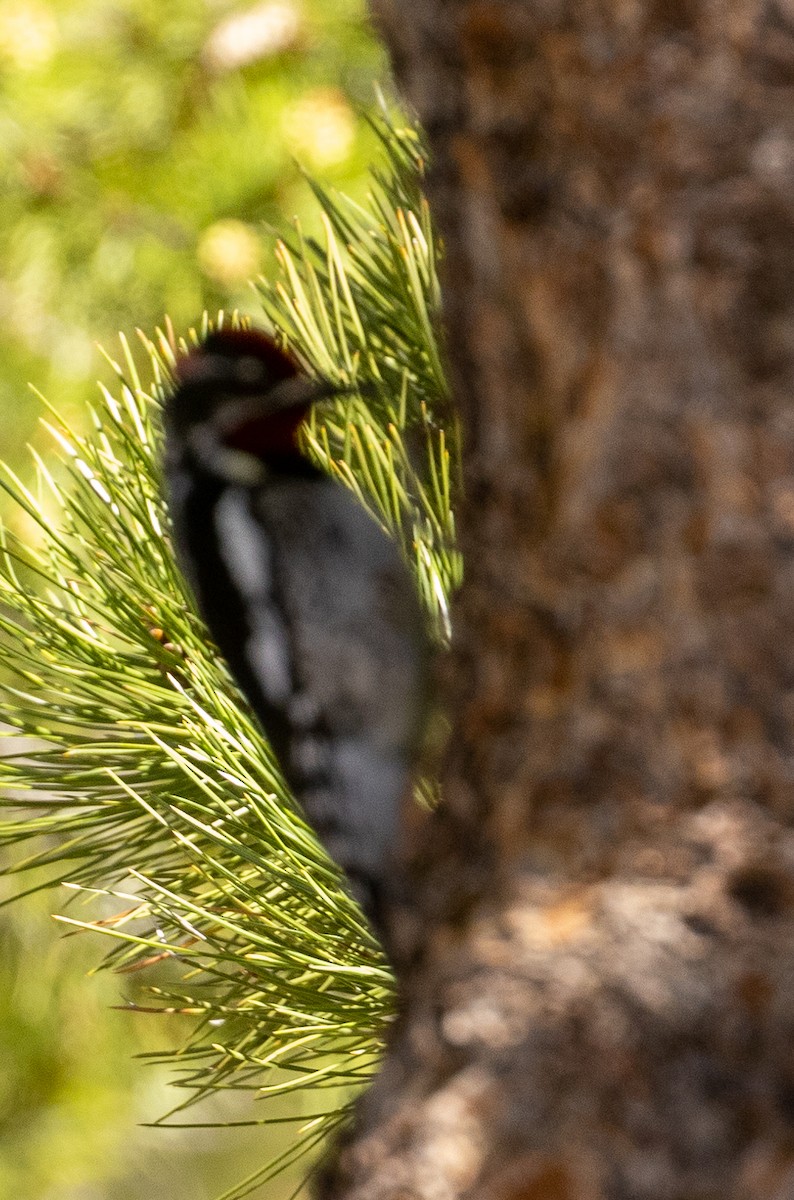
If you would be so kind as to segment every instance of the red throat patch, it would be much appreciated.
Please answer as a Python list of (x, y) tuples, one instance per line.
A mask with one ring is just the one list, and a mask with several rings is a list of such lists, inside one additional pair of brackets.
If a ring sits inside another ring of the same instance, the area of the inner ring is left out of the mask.
[(297, 438), (299, 427), (309, 413), (310, 404), (288, 408), (266, 416), (255, 417), (242, 423), (226, 433), (223, 440), (226, 446), (252, 454), (264, 461), (291, 459), (299, 454)]

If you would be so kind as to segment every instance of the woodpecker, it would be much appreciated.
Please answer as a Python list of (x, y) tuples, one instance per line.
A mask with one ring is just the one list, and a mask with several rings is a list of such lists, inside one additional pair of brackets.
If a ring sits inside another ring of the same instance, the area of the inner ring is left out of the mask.
[(176, 362), (174, 386), (164, 405), (166, 486), (176, 554), (207, 627), (264, 730), (285, 777), (328, 852), (345, 871), (354, 894), (374, 924), (379, 924), (384, 880), (394, 848), (401, 805), (407, 791), (421, 733), (429, 644), (414, 585), (396, 544), (347, 488), (320, 471), (300, 450), (297, 432), (315, 400), (340, 390), (312, 379), (265, 333), (249, 330), (218, 330)]

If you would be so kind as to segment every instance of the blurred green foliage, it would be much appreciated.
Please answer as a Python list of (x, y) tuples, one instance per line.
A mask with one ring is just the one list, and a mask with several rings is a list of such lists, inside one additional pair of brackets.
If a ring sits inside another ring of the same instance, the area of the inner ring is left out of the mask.
[(299, 164), (356, 195), (375, 141), (356, 113), (373, 105), (373, 81), (382, 73), (382, 56), (365, 21), (362, 0), (267, 0), (254, 4), (220, 0), (4, 0), (0, 6), (0, 175), (4, 181), (0, 206), (0, 410), (5, 414), (0, 455), (13, 455), (36, 419), (24, 385), (31, 379), (64, 410), (79, 406), (88, 376), (97, 369), (96, 342), (109, 342), (119, 330), (139, 326), (150, 332), (167, 311), (179, 329), (207, 308), (257, 309), (248, 281), (268, 264), (266, 223), (280, 227), (296, 213), (311, 223), (313, 210)]
[[(78, 424), (81, 405), (95, 395), (93, 376), (109, 374), (94, 346), (138, 325), (149, 333), (168, 313), (178, 329), (192, 323), (205, 307), (261, 311), (248, 281), (271, 266), (269, 225), (282, 229), (294, 214), (311, 230), (317, 211), (299, 165), (354, 196), (363, 193), (375, 138), (357, 114), (373, 105), (373, 81), (383, 77), (383, 56), (367, 26), (361, 0), (276, 0), (245, 4), (228, 0), (1, 0), (0, 5), (0, 370), (0, 458), (24, 466), (23, 442), (35, 439), (39, 405), (26, 386), (30, 380)], [(115, 1012), (110, 1006), (135, 993), (135, 979), (87, 975), (102, 950), (86, 938), (60, 939), (48, 915), (53, 897), (29, 897), (0, 916), (0, 1200), (140, 1200), (159, 1194), (171, 1200), (207, 1200), (263, 1157), (262, 1131), (170, 1133), (136, 1128), (170, 1106), (163, 1074), (135, 1066), (133, 1053), (156, 1051), (179, 1032), (163, 1020)], [(290, 1193), (286, 1179), (268, 1188), (270, 1200)]]

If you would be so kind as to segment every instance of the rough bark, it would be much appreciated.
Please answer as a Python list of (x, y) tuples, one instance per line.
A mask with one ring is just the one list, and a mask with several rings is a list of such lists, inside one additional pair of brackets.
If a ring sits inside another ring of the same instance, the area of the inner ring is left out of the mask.
[(412, 846), (419, 923), (395, 922), (403, 1005), (381, 1076), (359, 1106), (356, 1125), (319, 1184), (324, 1200), (783, 1200), (794, 1197), (794, 412), (794, 2), (788, 0), (372, 0), (400, 85), (425, 125), (432, 153), (431, 202), (446, 245), (445, 296), (450, 362), (466, 435), (466, 499), (460, 525), (466, 564), (447, 690), (454, 731), (444, 770), (444, 805)]

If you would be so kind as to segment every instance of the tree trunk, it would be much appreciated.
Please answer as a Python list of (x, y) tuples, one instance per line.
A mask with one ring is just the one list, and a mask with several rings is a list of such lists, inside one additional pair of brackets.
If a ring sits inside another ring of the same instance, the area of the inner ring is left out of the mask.
[(467, 576), (454, 613), (455, 639), (446, 689), (454, 730), (444, 768), (442, 809), (411, 837), (418, 920), (394, 916), (402, 1008), (381, 1076), (359, 1105), (355, 1127), (318, 1184), (323, 1200), (788, 1200), (794, 1190), (794, 409), (794, 1), (774, 0), (372, 0), (401, 86), (425, 126), (433, 156), (429, 195), (445, 245), (445, 312), (450, 366), (465, 431), (465, 499), (460, 524)]

